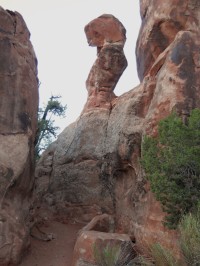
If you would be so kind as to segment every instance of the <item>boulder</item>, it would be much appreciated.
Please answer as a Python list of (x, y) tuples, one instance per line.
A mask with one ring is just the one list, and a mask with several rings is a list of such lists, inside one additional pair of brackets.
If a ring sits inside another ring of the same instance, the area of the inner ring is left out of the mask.
[(125, 234), (107, 233), (95, 231), (83, 231), (78, 238), (75, 245), (73, 255), (72, 266), (84, 266), (111, 265), (115, 265), (119, 266), (123, 265), (127, 265), (136, 255), (133, 245), (129, 236)]

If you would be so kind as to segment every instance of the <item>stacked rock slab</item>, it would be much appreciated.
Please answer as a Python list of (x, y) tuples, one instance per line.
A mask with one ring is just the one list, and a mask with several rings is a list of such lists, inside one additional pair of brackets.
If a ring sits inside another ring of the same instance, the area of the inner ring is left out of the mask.
[[(113, 97), (112, 91), (109, 104), (91, 104), (100, 99), (94, 93), (90, 93), (91, 80), (95, 75), (89, 74), (89, 93), (88, 100), (82, 113), (76, 122), (67, 127), (43, 155), (38, 165), (37, 171), (38, 183), (38, 190), (52, 210), (60, 209), (63, 215), (69, 216), (76, 215), (83, 220), (100, 213), (114, 213), (116, 217), (116, 231), (133, 235), (138, 243), (145, 247), (156, 241), (161, 243), (167, 247), (174, 248), (176, 241), (176, 233), (165, 228), (162, 223), (164, 215), (159, 203), (153, 197), (140, 164), (142, 138), (145, 134), (156, 135), (158, 121), (167, 116), (174, 110), (184, 119), (188, 116), (191, 110), (196, 107), (200, 108), (200, 40), (199, 32), (200, 6), (199, 1), (190, 0), (186, 1), (176, 0), (163, 1), (159, 0), (140, 0), (142, 23), (137, 43), (136, 53), (138, 69), (141, 84), (132, 90), (118, 97)], [(105, 44), (98, 49), (100, 54)], [(99, 73), (103, 73), (101, 67)], [(98, 65), (94, 63), (98, 70)]]
[(86, 111), (95, 107), (99, 107), (108, 109), (112, 108), (112, 102), (115, 98), (114, 89), (120, 77), (127, 66), (127, 61), (123, 51), (123, 49), (126, 39), (126, 31), (124, 27), (121, 22), (111, 15), (105, 14), (93, 20), (87, 25), (85, 27), (85, 31), (88, 43), (91, 46), (97, 46), (97, 58), (90, 72), (86, 82), (86, 87), (88, 91), (88, 97), (86, 105), (83, 111), (84, 114)]
[(29, 39), (30, 34), (23, 19), (19, 13), (6, 10), (0, 7), (0, 265), (17, 265), (19, 261), (23, 251), (29, 243), (29, 214), (30, 204), (29, 200), (33, 186), (34, 170), (34, 141), (37, 124), (38, 93), (37, 64), (35, 55)]

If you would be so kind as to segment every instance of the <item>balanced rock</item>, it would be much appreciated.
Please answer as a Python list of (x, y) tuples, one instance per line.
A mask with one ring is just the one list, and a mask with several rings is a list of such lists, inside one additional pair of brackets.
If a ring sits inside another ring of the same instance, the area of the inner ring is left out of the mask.
[(97, 58), (90, 72), (86, 82), (86, 87), (88, 91), (88, 99), (85, 107), (83, 112), (85, 112), (89, 109), (97, 107), (102, 108), (110, 109), (113, 101), (116, 97), (113, 91), (120, 77), (127, 66), (127, 61), (123, 51), (124, 44), (126, 40), (126, 30), (118, 19), (111, 15), (105, 14), (93, 20), (85, 26), (85, 31), (89, 46), (97, 46)]
[[(45, 178), (49, 181), (46, 190), (41, 193), (46, 205), (50, 196), (53, 203), (50, 207), (56, 215), (78, 215), (78, 219), (89, 220), (93, 216), (103, 213), (115, 214), (116, 230), (120, 233), (126, 233), (134, 236), (137, 244), (143, 248), (157, 242), (177, 252), (177, 237), (176, 232), (163, 226), (163, 219), (165, 215), (159, 203), (155, 199), (140, 164), (141, 152), (141, 145), (144, 135), (156, 135), (158, 122), (167, 116), (174, 110), (184, 119), (188, 116), (191, 110), (196, 107), (200, 108), (200, 62), (199, 57), (200, 37), (199, 32), (200, 4), (196, 1), (190, 0), (186, 2), (179, 0), (162, 1), (158, 0), (140, 0), (142, 23), (137, 43), (136, 51), (138, 70), (141, 84), (132, 90), (114, 99), (113, 89), (119, 77), (111, 72), (112, 81), (107, 87), (108, 76), (106, 71), (106, 84), (103, 83), (104, 68), (98, 68), (100, 62), (98, 58), (91, 70), (87, 83), (89, 94), (86, 105), (81, 115), (76, 122), (67, 127), (59, 136), (57, 140), (44, 153), (37, 167), (38, 189), (41, 181)], [(97, 33), (97, 39), (93, 40), (90, 33), (90, 27), (86, 25), (86, 32), (89, 43), (99, 47), (97, 56), (101, 56), (101, 51), (106, 50), (108, 37), (100, 37)], [(99, 75), (100, 72), (102, 87), (110, 88), (105, 91), (110, 93), (110, 98), (99, 98), (99, 96), (94, 77)], [(121, 37), (114, 39), (122, 43), (118, 46), (123, 47), (124, 40), (119, 33), (110, 37), (117, 36)], [(51, 157), (51, 168), (44, 165)], [(69, 211), (69, 206), (79, 210), (78, 212)], [(106, 33), (110, 32), (109, 28)]]

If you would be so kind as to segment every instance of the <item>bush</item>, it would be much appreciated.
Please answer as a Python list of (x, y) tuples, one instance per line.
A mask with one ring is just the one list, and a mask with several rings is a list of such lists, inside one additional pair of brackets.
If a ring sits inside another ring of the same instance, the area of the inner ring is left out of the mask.
[(176, 259), (170, 251), (166, 249), (161, 245), (158, 243), (156, 243), (151, 246), (151, 252), (154, 262), (155, 265), (158, 266), (178, 266), (180, 265), (177, 261)]
[(94, 245), (94, 257), (96, 262), (98, 266), (113, 266), (116, 264), (119, 254), (120, 250), (120, 246), (118, 245), (116, 246), (115, 244), (114, 246), (108, 243), (105, 247), (99, 247), (101, 246)]
[(200, 265), (200, 210), (199, 208), (197, 214), (189, 214), (185, 216), (184, 216), (179, 225), (180, 237), (180, 244), (181, 250), (185, 260), (186, 264), (189, 265), (193, 266)]
[(166, 213), (164, 223), (168, 228), (173, 229), (177, 228), (177, 226), (182, 216), (192, 211), (194, 211), (200, 198), (200, 109), (194, 109), (191, 113), (187, 124), (184, 124), (180, 118), (174, 113), (159, 123), (158, 128), (158, 136), (155, 138), (145, 136), (142, 146), (142, 158), (141, 162), (146, 174), (147, 179), (150, 181), (151, 188), (157, 200), (161, 202), (163, 209)]
[[(141, 265), (146, 266), (154, 266), (152, 265), (161, 266), (180, 266), (184, 265), (191, 266), (196, 266), (200, 265), (200, 209), (199, 207), (197, 213), (193, 214), (190, 213), (182, 217), (182, 218), (178, 226), (180, 237), (179, 241), (180, 249), (182, 256), (182, 261), (178, 261), (169, 250), (165, 249), (163, 246), (158, 243), (153, 244), (150, 249), (150, 251), (152, 258), (151, 260), (143, 258)], [(141, 261), (141, 255), (140, 258)]]
[(136, 255), (136, 254), (132, 246), (129, 242), (117, 243), (111, 241), (106, 244), (106, 247), (104, 241), (99, 241), (94, 245), (93, 250), (94, 257), (96, 262), (98, 266), (128, 266), (139, 265), (134, 263), (134, 259)]

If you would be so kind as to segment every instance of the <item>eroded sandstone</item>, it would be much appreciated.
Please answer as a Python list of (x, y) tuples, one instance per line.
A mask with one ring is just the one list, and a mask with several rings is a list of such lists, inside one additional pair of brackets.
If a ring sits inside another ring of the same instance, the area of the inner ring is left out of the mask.
[(0, 265), (16, 265), (20, 260), (22, 253), (29, 243), (29, 233), (30, 219), (29, 221), (31, 191), (33, 187), (34, 175), (34, 139), (37, 126), (38, 90), (37, 67), (37, 62), (34, 51), (29, 39), (30, 34), (23, 19), (19, 13), (6, 10), (0, 7)]
[(115, 260), (116, 265), (127, 265), (135, 256), (135, 251), (133, 245), (129, 236), (125, 234), (109, 233), (108, 231), (107, 233), (95, 231), (83, 231), (79, 236), (75, 245), (74, 250), (72, 266), (84, 266), (82, 265), (89, 266), (87, 265), (95, 266), (101, 263), (106, 265), (108, 260), (107, 256), (110, 255), (110, 263), (114, 263), (114, 259), (111, 258), (112, 254), (115, 254)]
[[(158, 121), (167, 116), (173, 109), (184, 119), (188, 116), (191, 110), (196, 107), (200, 108), (200, 66), (199, 49), (200, 45), (199, 30), (200, 5), (198, 1), (190, 0), (186, 1), (172, 0), (165, 2), (157, 0), (140, 0), (141, 8), (142, 24), (138, 38), (136, 51), (139, 76), (142, 82), (139, 86), (115, 99), (113, 103), (107, 108), (108, 101), (103, 102), (99, 105), (93, 104), (100, 99), (97, 94), (92, 94), (96, 89), (90, 91), (90, 76), (92, 81), (95, 75), (89, 74), (89, 95), (87, 104), (81, 115), (76, 122), (67, 127), (43, 155), (37, 167), (38, 188), (42, 179), (47, 180), (45, 190), (40, 191), (46, 205), (56, 214), (62, 215), (55, 210), (61, 209), (63, 215), (70, 215), (74, 217), (78, 214), (78, 218), (86, 221), (97, 214), (106, 213), (115, 215), (117, 233), (126, 233), (135, 237), (137, 244), (144, 248), (154, 242), (158, 242), (178, 253), (176, 232), (165, 228), (162, 223), (164, 214), (159, 203), (155, 200), (140, 164), (141, 150), (141, 142), (145, 134), (156, 135)], [(101, 65), (95, 63), (95, 73), (102, 73)], [(99, 48), (99, 55), (103, 47), (101, 38)], [(51, 164), (45, 165), (51, 157)]]
[(116, 97), (113, 91), (120, 77), (127, 66), (127, 61), (123, 51), (123, 49), (126, 39), (126, 31), (124, 27), (120, 21), (112, 15), (105, 14), (93, 20), (85, 26), (85, 31), (88, 43), (91, 46), (97, 46), (97, 58), (90, 72), (86, 82), (86, 87), (88, 91), (88, 99), (83, 112), (87, 112), (87, 110), (97, 107), (102, 108), (111, 109), (112, 102)]

